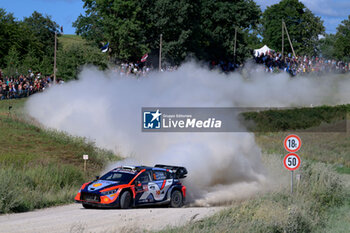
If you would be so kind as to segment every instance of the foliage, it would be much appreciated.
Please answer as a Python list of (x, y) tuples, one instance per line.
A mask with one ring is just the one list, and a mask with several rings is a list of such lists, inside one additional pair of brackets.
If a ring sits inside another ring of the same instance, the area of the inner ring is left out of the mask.
[(336, 38), (337, 37), (333, 34), (326, 34), (324, 38), (320, 39), (320, 50), (322, 57), (324, 57), (326, 59), (331, 59), (335, 58), (336, 55), (334, 45)]
[(343, 20), (341, 24), (337, 27), (336, 39), (334, 45), (335, 52), (335, 56), (339, 59), (350, 62), (350, 15), (349, 15), (347, 20)]
[(320, 40), (320, 44), (321, 54), (327, 59), (332, 59), (337, 58), (335, 59), (341, 60), (345, 62), (349, 62), (350, 60), (350, 15), (349, 15), (347, 20), (343, 20), (339, 26), (338, 25), (336, 34), (327, 34), (324, 38)]
[(62, 48), (58, 50), (57, 57), (57, 76), (66, 80), (72, 79), (76, 79), (79, 71), (82, 66), (87, 64), (91, 64), (103, 69), (107, 68), (108, 63), (108, 59), (106, 54), (102, 53), (98, 48), (90, 46), (83, 42), (73, 43), (67, 44)]
[(170, 63), (178, 64), (191, 54), (202, 60), (220, 59), (233, 60), (234, 30), (238, 27), (237, 54), (239, 60), (243, 60), (249, 53), (247, 46), (246, 35), (257, 26), (261, 13), (260, 9), (253, 0), (219, 1), (210, 0), (200, 1), (180, 0), (176, 1), (164, 0), (151, 1), (147, 0), (136, 1), (130, 0), (124, 1), (116, 0), (112, 1), (108, 0), (84, 0), (85, 16), (81, 15), (74, 24), (77, 33), (88, 40), (98, 42), (109, 41), (111, 46), (111, 53), (115, 58), (126, 61), (138, 61), (145, 52), (157, 52), (159, 47), (159, 35), (163, 34), (163, 54)]
[(45, 16), (35, 11), (33, 13), (30, 17), (26, 17), (23, 21), (16, 21), (12, 13), (7, 13), (4, 9), (0, 8), (0, 31), (2, 32), (0, 36), (0, 67), (5, 68), (5, 73), (9, 75), (14, 75), (18, 73), (26, 73), (30, 67), (36, 72), (51, 73), (53, 65), (54, 37), (54, 33), (58, 31), (58, 26), (49, 16)]
[(4, 67), (6, 65), (6, 61), (8, 61), (4, 58), (9, 54), (10, 49), (12, 49), (12, 56), (13, 54), (15, 49), (20, 46), (18, 39), (20, 38), (20, 35), (21, 29), (18, 23), (19, 22), (16, 22), (14, 17), (12, 13), (7, 13), (4, 9), (0, 8), (0, 32), (1, 30), (0, 37), (0, 67)]
[[(96, 148), (94, 144), (85, 140), (84, 138), (74, 137), (55, 131), (42, 129), (29, 122), (29, 118), (23, 112), (24, 100), (5, 100), (0, 102), (0, 148), (0, 183), (2, 184), (0, 188), (0, 214), (11, 212), (20, 212), (62, 204), (73, 202), (73, 198), (81, 185), (100, 173), (106, 164), (120, 158), (109, 151), (106, 151)], [(82, 154), (89, 154), (89, 159), (87, 165), (87, 173), (83, 172)], [(11, 115), (8, 117), (8, 107), (12, 105)]]
[(271, 132), (293, 130), (306, 129), (319, 126), (323, 123), (332, 123), (335, 121), (342, 120), (346, 119), (347, 112), (350, 112), (350, 105), (340, 105), (338, 106), (323, 106), (308, 108), (300, 108), (280, 110), (269, 110), (258, 112), (249, 112), (243, 113), (245, 120), (252, 120), (256, 125), (251, 129), (259, 132)]
[[(282, 189), (266, 194), (260, 194), (248, 200), (234, 202), (232, 206), (223, 210), (212, 216), (186, 225), (182, 227), (172, 228), (166, 229), (160, 232), (318, 232), (326, 226), (326, 222), (329, 212), (341, 206), (346, 208), (349, 205), (343, 205), (345, 202), (350, 200), (349, 196), (340, 177), (332, 171), (332, 167), (319, 163), (310, 164), (306, 161), (299, 170), (301, 173), (301, 180), (295, 186), (294, 194), (290, 196), (290, 191), (288, 186), (284, 185)], [(342, 220), (346, 222), (346, 217)], [(328, 232), (332, 232), (330, 228)]]
[[(290, 36), (296, 54), (301, 55), (317, 55), (318, 37), (319, 35), (324, 33), (325, 28), (321, 19), (313, 14), (303, 3), (298, 0), (283, 0), (276, 4), (270, 6), (263, 12), (262, 23), (263, 27), (262, 34), (264, 43), (273, 49), (281, 52), (282, 30), (282, 20), (284, 20)], [(287, 35), (285, 34), (284, 48), (285, 52), (292, 52), (287, 39)]]

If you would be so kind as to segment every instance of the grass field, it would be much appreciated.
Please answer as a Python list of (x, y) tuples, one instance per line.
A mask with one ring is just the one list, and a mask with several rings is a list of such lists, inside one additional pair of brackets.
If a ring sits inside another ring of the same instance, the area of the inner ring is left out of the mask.
[[(349, 232), (350, 226), (350, 131), (340, 133), (302, 132), (296, 130), (317, 126), (323, 122), (333, 120), (337, 113), (344, 110), (344, 106), (324, 107), (318, 108), (307, 108), (294, 112), (290, 110), (283, 110), (255, 113), (250, 115), (250, 119), (255, 119), (260, 132), (255, 133), (256, 141), (263, 151), (263, 159), (270, 162), (272, 155), (276, 156), (280, 161), (282, 167), (282, 157), (288, 153), (283, 146), (283, 140), (289, 133), (295, 133), (302, 139), (302, 147), (298, 153), (302, 160), (302, 164), (298, 171), (301, 175), (301, 181), (296, 185), (294, 195), (290, 194), (289, 184), (282, 186), (279, 190), (255, 196), (247, 200), (234, 202), (230, 207), (208, 218), (187, 224), (183, 227), (165, 229), (160, 232), (282, 232), (333, 232), (344, 233)], [(287, 127), (282, 129), (275, 121), (286, 122)], [(329, 114), (324, 110), (336, 112), (336, 114)], [(313, 121), (314, 117), (324, 120)], [(345, 107), (349, 112), (349, 104)], [(339, 116), (344, 116), (343, 111)], [(289, 127), (295, 127), (292, 131)]]
[[(332, 166), (319, 162), (304, 160), (302, 165), (298, 171), (301, 176), (301, 180), (295, 184), (294, 193), (290, 194), (290, 188), (288, 184), (281, 186), (276, 190), (266, 193), (259, 194), (242, 201), (236, 201), (222, 211), (210, 217), (198, 221), (192, 222), (182, 227), (164, 229), (159, 232), (197, 232), (195, 233), (208, 232), (220, 233), (227, 232), (278, 232), (282, 233), (297, 232), (332, 232), (345, 233), (349, 231), (350, 207), (350, 175), (337, 173)], [(266, 161), (271, 161), (271, 155), (265, 155)], [(283, 158), (279, 158), (281, 165)]]
[[(341, 105), (339, 106), (325, 106), (306, 108), (278, 110), (271, 110), (259, 112), (250, 112), (245, 115), (246, 119), (254, 121), (257, 132), (255, 133), (256, 141), (264, 153), (285, 155), (287, 153), (283, 146), (283, 140), (289, 134), (294, 133), (301, 137), (302, 141), (302, 146), (298, 154), (303, 158), (315, 161), (319, 161), (333, 164), (339, 172), (350, 174), (350, 125), (349, 121), (346, 122), (350, 112), (350, 105)], [(324, 128), (326, 124), (332, 125), (332, 121), (337, 122), (338, 120), (342, 121), (341, 128), (335, 129), (339, 132), (328, 132), (329, 128)], [(310, 128), (314, 129), (311, 133), (306, 131)], [(317, 132), (317, 129), (321, 129), (321, 132)]]
[(77, 35), (64, 34), (59, 37), (58, 38), (58, 43), (63, 46), (63, 48), (69, 47), (70, 45), (75, 44), (86, 44), (87, 42), (81, 36)]
[[(30, 120), (22, 113), (25, 100), (14, 100), (0, 101), (0, 184), (0, 213), (17, 212), (25, 211), (60, 204), (72, 202), (74, 196), (82, 183), (94, 177), (94, 175), (99, 175), (104, 166), (110, 161), (119, 159), (111, 152), (102, 150), (95, 147), (93, 143), (86, 143), (85, 139), (76, 137), (71, 137), (63, 133), (52, 131), (42, 129), (30, 123)], [(89, 159), (86, 173), (83, 170), (82, 154), (89, 154)], [(9, 106), (12, 106), (11, 113), (9, 115)]]
[[(223, 211), (208, 218), (177, 228), (168, 228), (161, 232), (345, 232), (349, 229), (350, 197), (350, 175), (341, 173), (349, 173), (350, 167), (350, 140), (349, 133), (315, 133), (297, 132), (303, 143), (301, 149), (298, 153), (302, 159), (302, 165), (298, 171), (302, 176), (302, 180), (296, 185), (295, 194), (291, 195), (287, 184), (272, 192), (262, 194), (243, 201), (237, 201)], [(87, 143), (83, 138), (71, 137), (59, 132), (44, 130), (34, 124), (23, 112), (23, 107), (25, 100), (0, 101), (0, 184), (0, 213), (19, 212), (72, 202), (73, 197), (81, 184), (100, 172), (108, 161), (119, 159), (110, 152), (96, 148), (92, 143)], [(269, 161), (271, 156), (280, 161), (286, 153), (282, 145), (283, 139), (290, 133), (284, 132), (261, 132), (256, 134), (256, 141), (262, 149), (264, 161)], [(89, 154), (88, 172), (84, 173), (82, 154)], [(11, 110), (9, 115), (9, 106), (12, 106)]]

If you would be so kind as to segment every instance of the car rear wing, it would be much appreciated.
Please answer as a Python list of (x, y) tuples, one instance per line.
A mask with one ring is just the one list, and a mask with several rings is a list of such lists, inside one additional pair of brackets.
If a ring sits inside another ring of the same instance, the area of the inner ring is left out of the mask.
[(186, 178), (186, 176), (188, 173), (186, 168), (184, 167), (168, 165), (156, 164), (155, 167), (167, 169), (171, 170), (175, 175), (176, 177), (174, 178), (183, 179), (181, 178)]

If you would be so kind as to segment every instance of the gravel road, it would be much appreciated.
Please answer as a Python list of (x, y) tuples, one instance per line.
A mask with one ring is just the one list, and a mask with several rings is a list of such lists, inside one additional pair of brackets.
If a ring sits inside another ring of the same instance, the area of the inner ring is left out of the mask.
[(66, 233), (71, 232), (122, 232), (142, 232), (145, 230), (160, 230), (167, 226), (177, 226), (185, 224), (191, 221), (196, 221), (200, 219), (213, 214), (224, 207), (207, 207), (161, 208), (139, 208), (123, 210), (117, 209), (85, 209), (79, 204), (73, 204), (69, 205), (44, 209), (30, 212), (14, 214), (0, 215), (0, 233), (38, 233), (43, 232), (47, 233), (62, 232)]

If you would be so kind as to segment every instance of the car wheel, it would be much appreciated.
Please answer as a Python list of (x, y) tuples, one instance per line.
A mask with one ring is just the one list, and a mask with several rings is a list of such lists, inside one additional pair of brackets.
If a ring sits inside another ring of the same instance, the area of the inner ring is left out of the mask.
[(120, 199), (120, 207), (121, 209), (125, 209), (130, 208), (132, 199), (131, 194), (129, 191), (126, 191), (122, 193)]
[(92, 209), (93, 207), (91, 205), (83, 203), (82, 206), (87, 209)]
[(182, 193), (178, 190), (174, 190), (171, 195), (171, 197), (170, 206), (176, 208), (182, 207), (183, 203), (183, 198)]

